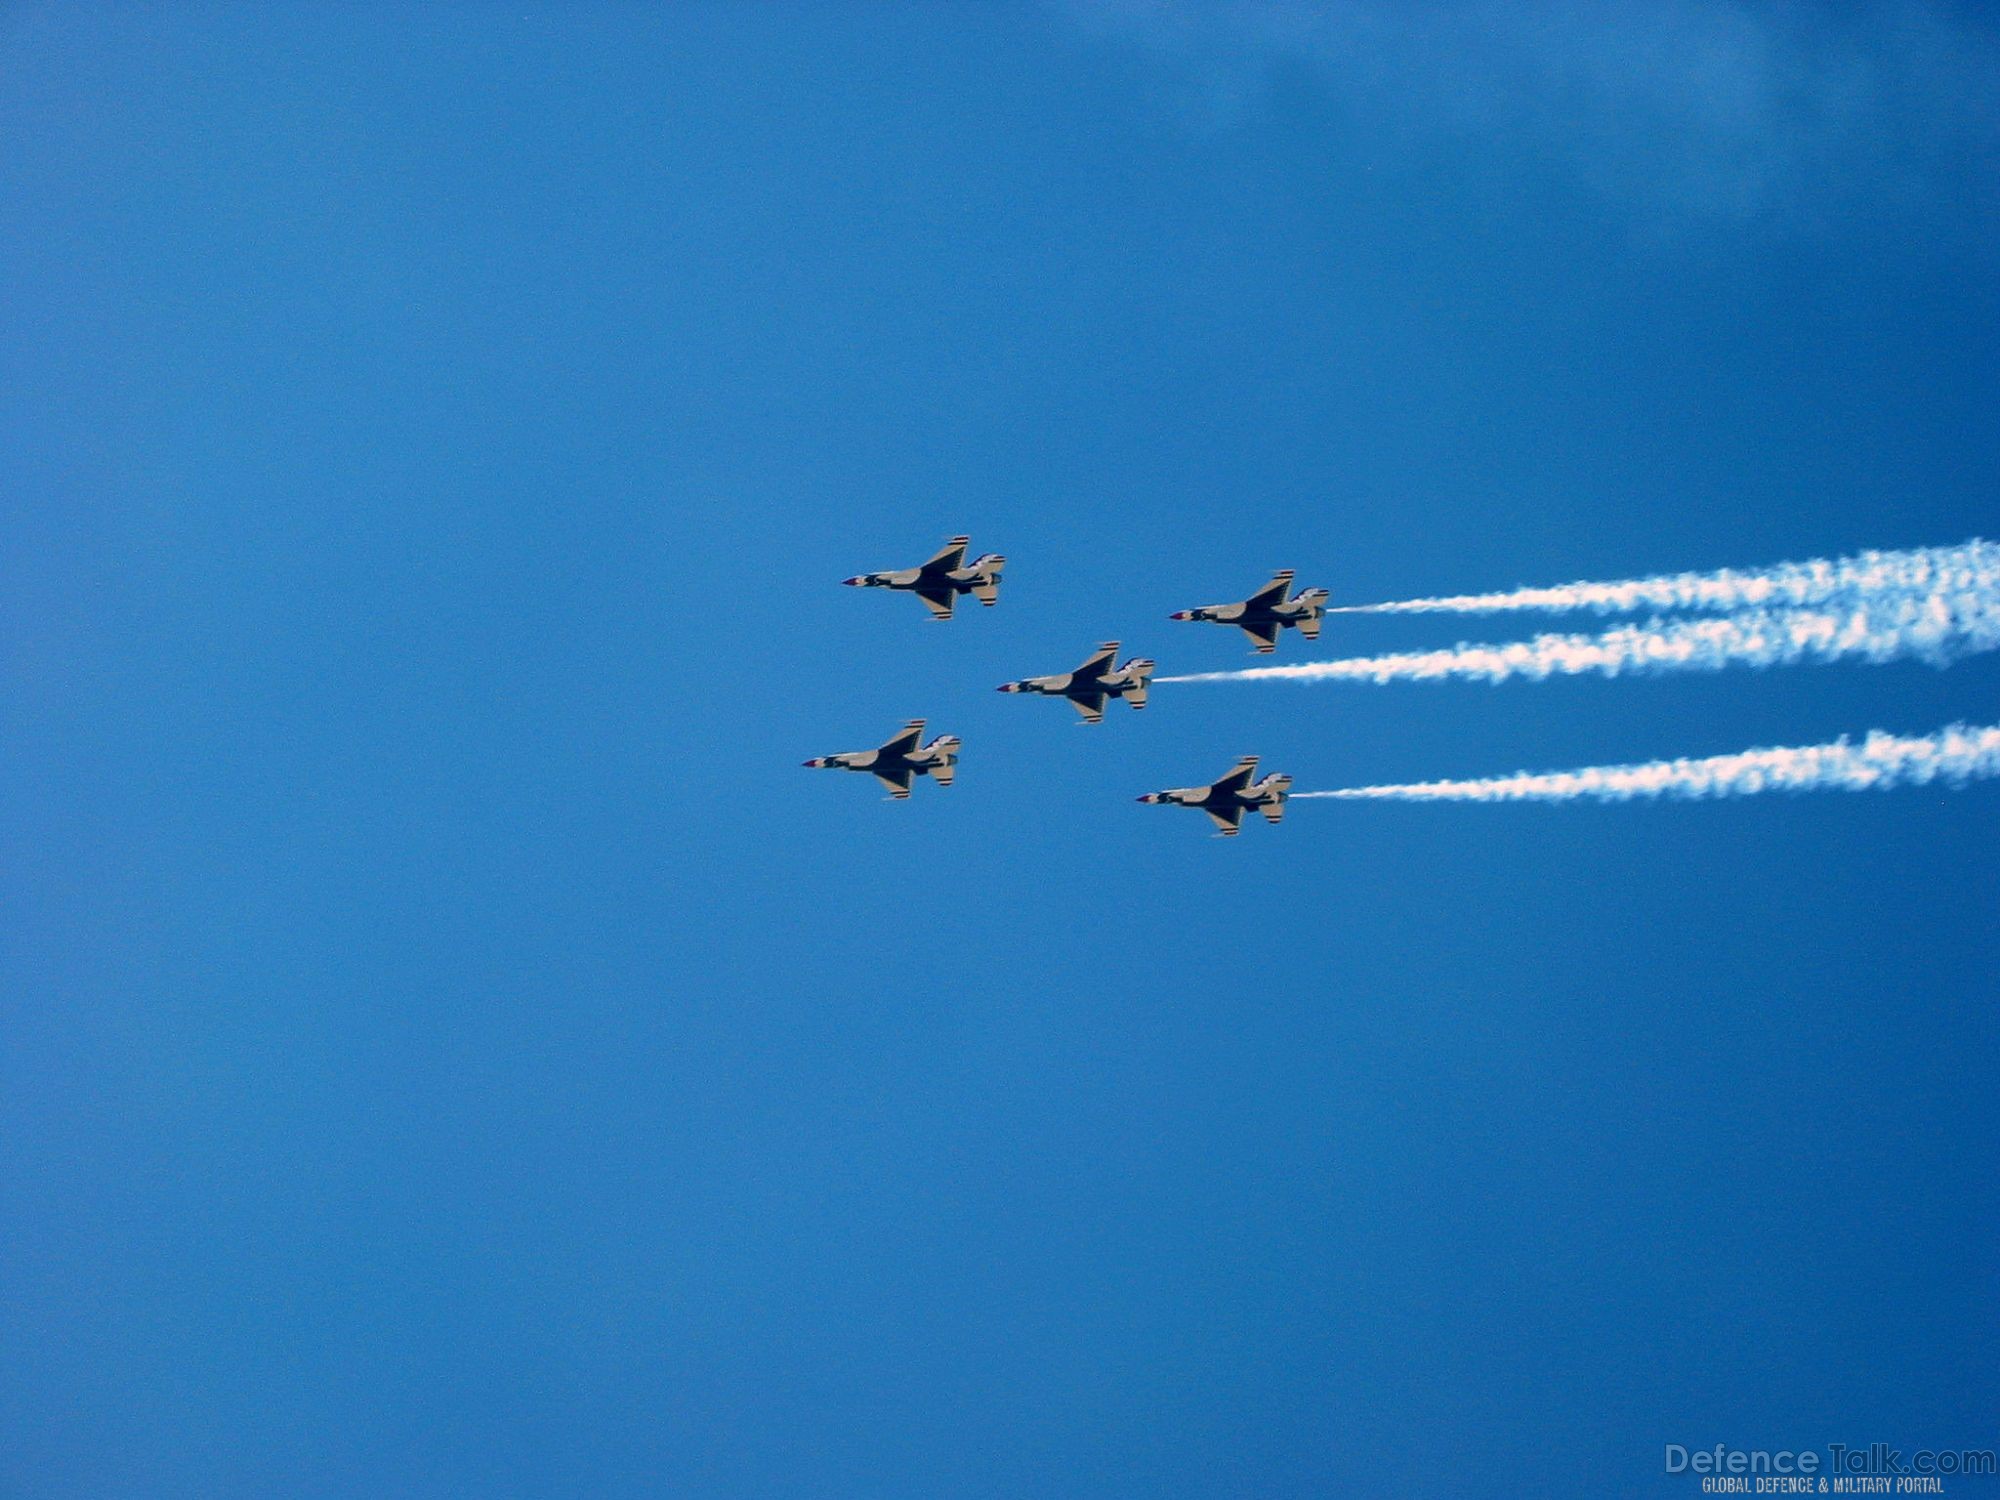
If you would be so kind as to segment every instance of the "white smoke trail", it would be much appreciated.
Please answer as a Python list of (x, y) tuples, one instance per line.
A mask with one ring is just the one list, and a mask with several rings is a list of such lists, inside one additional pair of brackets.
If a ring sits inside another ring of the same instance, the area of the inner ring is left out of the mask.
[(1926, 737), (1902, 737), (1872, 730), (1858, 746), (1845, 739), (1814, 746), (1754, 749), (1731, 755), (1588, 768), (1566, 772), (1291, 793), (1293, 798), (1490, 802), (1593, 800), (1612, 803), (1644, 798), (1702, 799), (1751, 795), (1768, 791), (1865, 790), (1940, 783), (1956, 788), (1971, 780), (2000, 776), (2000, 726), (1971, 727), (1959, 723)]
[(1594, 672), (1609, 677), (1635, 673), (1718, 670), (1734, 664), (1757, 667), (1858, 658), (1874, 662), (1913, 657), (1940, 666), (1967, 655), (2000, 648), (2000, 589), (1958, 594), (1868, 597), (1842, 609), (1756, 611), (1696, 621), (1655, 620), (1590, 636), (1550, 634), (1508, 644), (1461, 644), (1450, 648), (1155, 678), (1156, 683), (1343, 680), (1373, 682), (1468, 679), (1492, 682)]
[(1336, 608), (1328, 612), (1374, 614), (1592, 610), (1601, 613), (1647, 610), (1731, 611), (1764, 608), (1793, 608), (1846, 603), (1878, 595), (1991, 592), (2000, 587), (2000, 546), (1976, 538), (1960, 546), (1865, 552), (1841, 559), (1786, 563), (1760, 570), (1677, 574), (1613, 582), (1591, 582), (1481, 594), (1443, 596)]

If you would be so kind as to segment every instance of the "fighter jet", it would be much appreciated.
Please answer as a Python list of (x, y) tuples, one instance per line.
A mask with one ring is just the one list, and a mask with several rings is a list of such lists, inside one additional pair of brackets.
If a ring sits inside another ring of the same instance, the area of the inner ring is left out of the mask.
[(937, 620), (951, 619), (957, 595), (971, 593), (986, 607), (995, 604), (1005, 558), (998, 554), (984, 554), (968, 567), (963, 562), (970, 538), (960, 535), (951, 539), (937, 554), (917, 568), (857, 575), (843, 580), (847, 586), (891, 588), (915, 593)]
[(1145, 707), (1149, 679), (1157, 666), (1151, 659), (1133, 658), (1114, 670), (1111, 664), (1120, 645), (1117, 641), (1102, 643), (1086, 661), (1072, 672), (1025, 679), (1000, 685), (999, 691), (1007, 693), (1028, 693), (1067, 697), (1086, 723), (1095, 724), (1102, 721), (1106, 698), (1124, 698), (1136, 711)]
[(892, 799), (902, 800), (910, 796), (913, 777), (928, 774), (942, 787), (952, 784), (961, 743), (959, 737), (943, 734), (924, 747), (917, 748), (925, 728), (925, 720), (909, 721), (902, 730), (876, 750), (837, 753), (804, 761), (806, 767), (870, 772), (889, 788)]
[(1170, 619), (1202, 621), (1237, 625), (1254, 640), (1257, 654), (1273, 653), (1279, 631), (1288, 626), (1296, 627), (1307, 640), (1316, 640), (1320, 632), (1322, 614), (1331, 596), (1326, 589), (1310, 589), (1288, 598), (1294, 574), (1290, 569), (1278, 571), (1268, 584), (1241, 603), (1198, 607), (1173, 613)]
[(1256, 784), (1250, 783), (1258, 762), (1257, 756), (1244, 757), (1213, 785), (1168, 789), (1138, 797), (1140, 803), (1172, 805), (1202, 809), (1214, 822), (1223, 838), (1239, 835), (1242, 816), (1247, 809), (1257, 808), (1272, 825), (1280, 822), (1292, 777), (1275, 772)]

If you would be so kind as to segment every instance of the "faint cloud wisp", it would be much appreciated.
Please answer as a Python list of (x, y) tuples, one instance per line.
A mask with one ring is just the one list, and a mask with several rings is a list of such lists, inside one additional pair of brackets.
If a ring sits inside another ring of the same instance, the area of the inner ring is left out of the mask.
[(1718, 0), (1667, 0), (1645, 5), (1488, 0), (1449, 5), (1409, 0), (1062, 0), (1063, 13), (1090, 32), (1144, 48), (1186, 74), (1219, 119), (1240, 117), (1281, 82), (1303, 80), (1327, 92), (1371, 151), (1396, 152), (1484, 144), (1489, 162), (1531, 157), (1664, 230), (1678, 223), (1745, 221), (1779, 213), (1810, 219), (1866, 205), (1994, 221), (2000, 213), (2000, 36), (1962, 11), (1916, 0), (1852, 7)]

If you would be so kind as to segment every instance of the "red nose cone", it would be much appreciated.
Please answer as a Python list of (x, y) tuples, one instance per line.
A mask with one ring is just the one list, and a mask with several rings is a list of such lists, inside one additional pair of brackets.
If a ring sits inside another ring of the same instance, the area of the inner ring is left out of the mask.
[(842, 581), (845, 586), (859, 586), (863, 584), (864, 580), (861, 576), (848, 577)]
[(1018, 691), (1017, 685), (1010, 683), (999, 685), (996, 690), (1005, 693), (1013, 693)]
[(819, 759), (808, 759), (802, 763), (805, 768), (818, 768), (821, 763)]
[(1189, 619), (1191, 612), (1185, 611), (1179, 611), (1168, 615), (1170, 620), (1180, 621)]

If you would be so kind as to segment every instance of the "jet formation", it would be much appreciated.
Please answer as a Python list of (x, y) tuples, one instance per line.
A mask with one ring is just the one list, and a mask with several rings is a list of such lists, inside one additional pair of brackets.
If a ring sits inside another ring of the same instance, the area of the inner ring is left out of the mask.
[[(991, 552), (965, 564), (970, 537), (956, 536), (918, 568), (859, 574), (843, 581), (849, 586), (890, 589), (914, 594), (936, 620), (951, 620), (958, 597), (970, 594), (985, 606), (995, 605), (1005, 557)], [(1135, 710), (1144, 709), (1155, 661), (1138, 656), (1114, 666), (1121, 643), (1108, 640), (1072, 671), (1001, 683), (999, 692), (1066, 698), (1087, 725), (1102, 723), (1107, 703), (1121, 698)], [(1169, 618), (1234, 625), (1250, 636), (1258, 654), (1272, 653), (1284, 628), (1295, 628), (1306, 640), (1317, 640), (1330, 594), (1320, 587), (1291, 594), (1294, 572), (1284, 569), (1244, 601), (1177, 611)], [(888, 788), (892, 800), (908, 799), (916, 777), (928, 775), (941, 786), (951, 786), (961, 746), (960, 738), (947, 734), (921, 745), (927, 721), (917, 718), (876, 749), (842, 752), (806, 760), (806, 767), (868, 772)], [(1199, 809), (1208, 815), (1223, 838), (1239, 835), (1245, 812), (1257, 810), (1273, 825), (1281, 821), (1292, 778), (1277, 772), (1253, 782), (1259, 758), (1247, 755), (1211, 785), (1163, 789), (1137, 798), (1142, 803)]]

